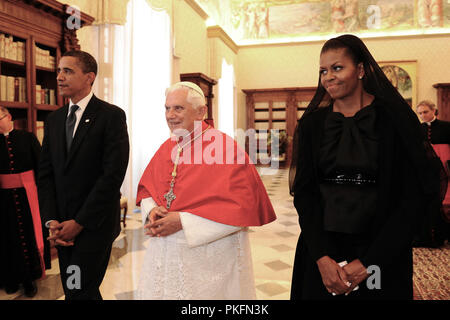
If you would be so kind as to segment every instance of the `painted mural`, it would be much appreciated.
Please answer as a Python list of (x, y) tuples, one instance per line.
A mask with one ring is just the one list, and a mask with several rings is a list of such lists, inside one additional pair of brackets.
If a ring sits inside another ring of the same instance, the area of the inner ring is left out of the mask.
[(247, 41), (260, 42), (267, 42), (271, 40), (288, 40), (292, 38), (325, 37), (333, 34), (344, 33), (379, 34), (384, 36), (401, 32), (405, 34), (439, 33), (446, 32), (450, 33), (450, 0), (195, 0), (238, 44), (243, 44)]
[(403, 97), (411, 106), (412, 104), (412, 80), (409, 74), (402, 68), (398, 66), (389, 64), (387, 65), (381, 66), (381, 68), (394, 87), (398, 90)]

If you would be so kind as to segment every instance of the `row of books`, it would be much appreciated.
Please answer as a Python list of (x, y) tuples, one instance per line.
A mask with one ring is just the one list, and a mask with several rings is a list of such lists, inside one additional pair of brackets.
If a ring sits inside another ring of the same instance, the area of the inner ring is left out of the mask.
[[(0, 58), (4, 58), (16, 61), (22, 62), (26, 62), (26, 43), (22, 41), (14, 41), (12, 36), (6, 34), (0, 33)], [(52, 69), (56, 69), (56, 57), (51, 55), (50, 50), (46, 50), (39, 47), (35, 45), (35, 52), (36, 66), (38, 66)]]
[(51, 55), (49, 50), (45, 50), (35, 46), (36, 58), (36, 66), (44, 67), (46, 68), (55, 69), (56, 67), (56, 59), (55, 57)]
[(0, 58), (4, 58), (12, 60), (21, 62), (25, 62), (26, 52), (25, 47), (25, 42), (19, 41), (14, 41), (12, 36), (0, 33)]
[(22, 77), (16, 77), (12, 76), (0, 75), (0, 101), (21, 102), (26, 102), (26, 78)]
[[(16, 77), (12, 76), (0, 75), (0, 101), (19, 102), (26, 102), (26, 78), (22, 77)], [(45, 104), (56, 105), (56, 95), (54, 89), (44, 88), (40, 85), (36, 85), (36, 104)]]
[(25, 62), (25, 42), (19, 41), (14, 41), (12, 36), (0, 33), (0, 58), (4, 58), (16, 61)]
[(36, 85), (36, 104), (45, 104), (56, 105), (56, 98), (55, 91), (54, 89), (42, 88), (41, 85)]

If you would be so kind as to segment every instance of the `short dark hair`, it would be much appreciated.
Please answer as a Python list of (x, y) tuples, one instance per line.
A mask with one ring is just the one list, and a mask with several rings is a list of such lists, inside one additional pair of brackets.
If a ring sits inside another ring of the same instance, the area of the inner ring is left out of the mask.
[(93, 72), (96, 76), (98, 68), (97, 63), (94, 57), (90, 54), (84, 51), (78, 50), (72, 50), (65, 52), (62, 56), (62, 57), (69, 56), (77, 58), (79, 63), (80, 63), (80, 67), (84, 73), (86, 73)]

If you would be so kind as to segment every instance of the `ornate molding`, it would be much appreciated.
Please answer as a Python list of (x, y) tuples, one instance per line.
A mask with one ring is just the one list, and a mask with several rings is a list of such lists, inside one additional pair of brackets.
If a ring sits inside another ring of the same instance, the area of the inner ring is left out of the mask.
[(218, 38), (224, 43), (236, 54), (238, 53), (239, 48), (236, 44), (226, 32), (219, 26), (212, 26), (207, 28), (207, 34), (208, 38)]
[(166, 11), (170, 16), (172, 12), (172, 4), (173, 0), (147, 0), (145, 1), (149, 4), (151, 8), (157, 11)]
[(199, 6), (195, 0), (185, 0), (186, 3), (199, 15), (202, 19), (207, 20), (209, 17), (209, 15)]

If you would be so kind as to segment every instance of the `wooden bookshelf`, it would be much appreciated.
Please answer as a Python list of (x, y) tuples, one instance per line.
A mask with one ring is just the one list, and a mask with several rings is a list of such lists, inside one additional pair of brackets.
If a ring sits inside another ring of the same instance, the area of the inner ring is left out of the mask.
[[(17, 79), (14, 88), (14, 98), (9, 90), (10, 95), (5, 98), (0, 85), (0, 104), (8, 108), (17, 124), (21, 127), (39, 136), (37, 129), (42, 127), (42, 123), (48, 114), (62, 106), (64, 102), (58, 91), (56, 79), (56, 66), (63, 52), (80, 48), (76, 34), (76, 30), (68, 28), (66, 21), (70, 16), (67, 12), (68, 5), (63, 4), (54, 0), (1, 0), (0, 5), (0, 40), (7, 38), (10, 43), (10, 51), (6, 52), (0, 48), (0, 76), (23, 78), (22, 83), (17, 88)], [(84, 13), (80, 13), (81, 26), (90, 25), (95, 19)], [(37, 86), (44, 88), (44, 98), (38, 101)]]
[(214, 126), (214, 123), (212, 109), (213, 100), (214, 96), (213, 91), (213, 86), (217, 84), (217, 81), (201, 73), (187, 73), (183, 74), (180, 74), (180, 81), (189, 81), (194, 83), (198, 85), (202, 90), (205, 96), (207, 109), (207, 117), (205, 120), (209, 123)]
[[(246, 89), (242, 90), (246, 95), (247, 125), (247, 129), (255, 129), (255, 138), (259, 146), (262, 139), (267, 139), (267, 134), (270, 130), (274, 129), (284, 133), (287, 137), (287, 145), (285, 154), (280, 157), (280, 166), (289, 166), (291, 157), (292, 147), (292, 141), (298, 119), (300, 118), (316, 91), (316, 87), (291, 87), (289, 88), (251, 89)], [(265, 150), (258, 148), (257, 155), (256, 164), (260, 163), (259, 159), (270, 156), (270, 150)]]
[(450, 83), (437, 83), (432, 86), (437, 89), (437, 102), (438, 114), (437, 118), (441, 120), (450, 121)]

